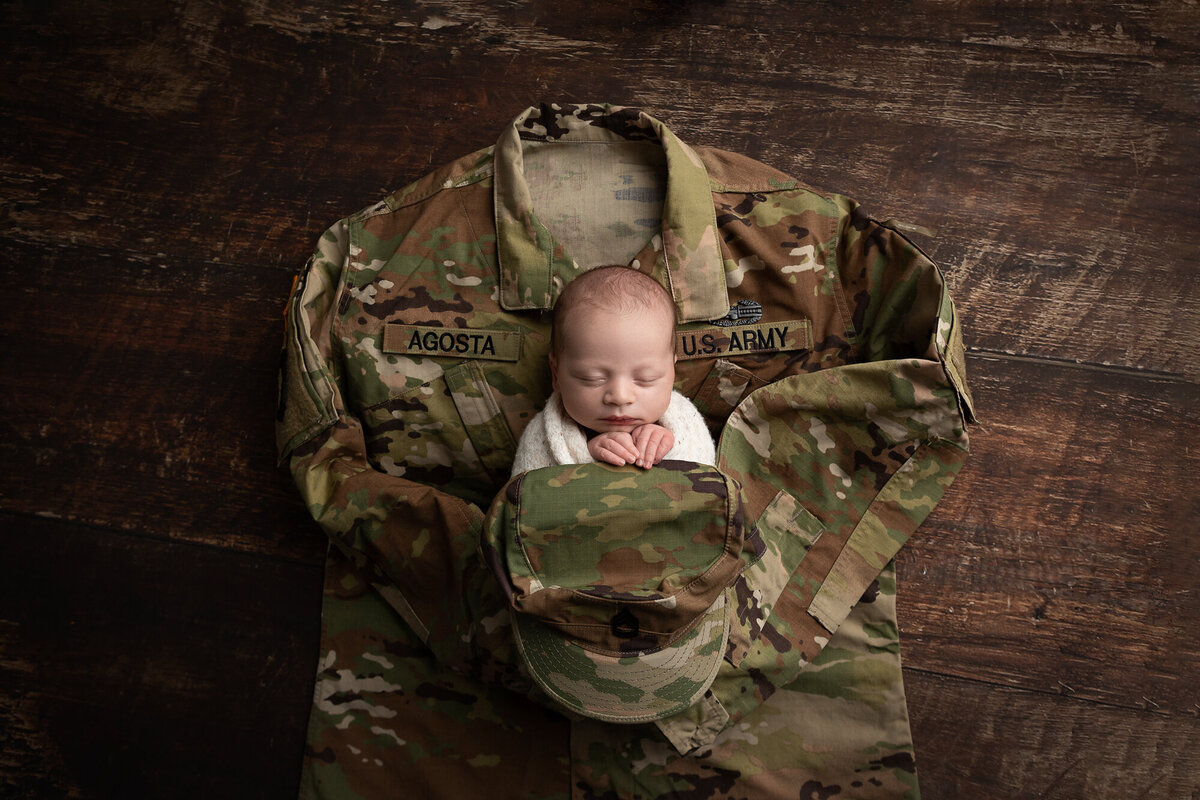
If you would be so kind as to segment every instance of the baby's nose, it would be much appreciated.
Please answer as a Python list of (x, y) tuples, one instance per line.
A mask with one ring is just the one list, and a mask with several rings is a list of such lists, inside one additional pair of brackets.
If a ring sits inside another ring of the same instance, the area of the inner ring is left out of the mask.
[(623, 381), (613, 381), (610, 385), (606, 397), (607, 401), (612, 404), (619, 405), (623, 405), (632, 402), (632, 393), (631, 388), (627, 382)]

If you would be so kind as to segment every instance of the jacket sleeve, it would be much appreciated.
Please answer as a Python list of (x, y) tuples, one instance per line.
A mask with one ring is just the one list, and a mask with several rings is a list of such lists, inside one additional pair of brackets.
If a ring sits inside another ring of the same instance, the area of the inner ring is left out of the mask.
[(894, 230), (866, 218), (851, 201), (844, 201), (837, 234), (836, 267), (854, 329), (857, 357), (850, 362), (814, 372), (789, 376), (754, 392), (733, 412), (718, 446), (718, 466), (742, 483), (754, 528), (755, 559), (739, 580), (737, 625), (730, 635), (729, 669), (723, 669), (712, 689), (722, 708), (703, 722), (670, 720), (658, 726), (682, 749), (704, 743), (778, 690), (792, 683), (836, 636), (856, 605), (877, 590), (876, 580), (937, 503), (965, 461), (968, 443), (965, 423), (975, 420), (966, 388), (957, 318), (940, 271), (922, 252)]
[(870, 219), (851, 199), (839, 198), (843, 212), (840, 235), (839, 270), (848, 287), (855, 287), (850, 301), (860, 354), (857, 362), (830, 370), (815, 381), (800, 381), (794, 386), (801, 400), (790, 413), (780, 410), (811, 474), (814, 508), (837, 546), (806, 611), (832, 634), (939, 500), (963, 463), (968, 450), (967, 423), (975, 421), (973, 402), (967, 386), (960, 325), (942, 271), (893, 225)]
[(276, 430), (279, 458), (286, 462), (310, 512), (336, 546), (369, 578), (377, 590), (437, 655), (438, 642), (455, 640), (450, 630), (466, 624), (462, 582), (470, 580), (476, 537), (484, 515), (476, 506), (429, 486), (379, 471), (369, 463), (362, 422), (347, 409), (336, 340), (331, 336), (348, 258), (348, 225), (345, 219), (326, 231), (294, 288), (287, 307)]

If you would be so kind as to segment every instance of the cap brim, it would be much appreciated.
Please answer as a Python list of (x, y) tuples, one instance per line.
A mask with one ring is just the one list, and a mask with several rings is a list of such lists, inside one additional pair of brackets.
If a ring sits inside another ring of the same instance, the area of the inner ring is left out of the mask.
[(625, 723), (649, 722), (679, 713), (699, 701), (716, 676), (726, 649), (730, 628), (731, 603), (726, 589), (682, 637), (669, 647), (649, 652), (612, 656), (591, 651), (570, 640), (562, 633), (522, 613), (513, 613), (517, 642), (531, 675), (546, 693), (567, 708), (581, 715), (608, 722)]

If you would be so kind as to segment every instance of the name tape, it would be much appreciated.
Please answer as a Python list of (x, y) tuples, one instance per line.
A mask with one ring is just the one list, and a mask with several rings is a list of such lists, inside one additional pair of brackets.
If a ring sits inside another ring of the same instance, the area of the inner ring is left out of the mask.
[(407, 325), (396, 323), (390, 323), (385, 326), (382, 347), (382, 352), (412, 356), (518, 361), (520, 357), (521, 335), (519, 331), (435, 327)]
[(714, 327), (677, 331), (676, 356), (681, 359), (733, 357), (772, 352), (812, 349), (812, 329), (810, 319), (800, 319), (727, 327)]

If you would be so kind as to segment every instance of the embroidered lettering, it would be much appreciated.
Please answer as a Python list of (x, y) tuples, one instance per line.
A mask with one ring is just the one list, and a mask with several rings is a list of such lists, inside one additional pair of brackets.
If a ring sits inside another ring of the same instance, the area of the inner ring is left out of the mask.
[(694, 328), (678, 331), (676, 349), (677, 356), (682, 359), (690, 359), (708, 357), (736, 357), (750, 354), (811, 349), (812, 345), (811, 321), (805, 319), (770, 323), (750, 324), (724, 328)]
[(519, 360), (522, 334), (518, 331), (446, 328), (425, 326), (413, 326), (396, 323), (390, 323), (385, 326), (381, 348), (384, 353), (428, 357), (481, 359), (514, 361)]

